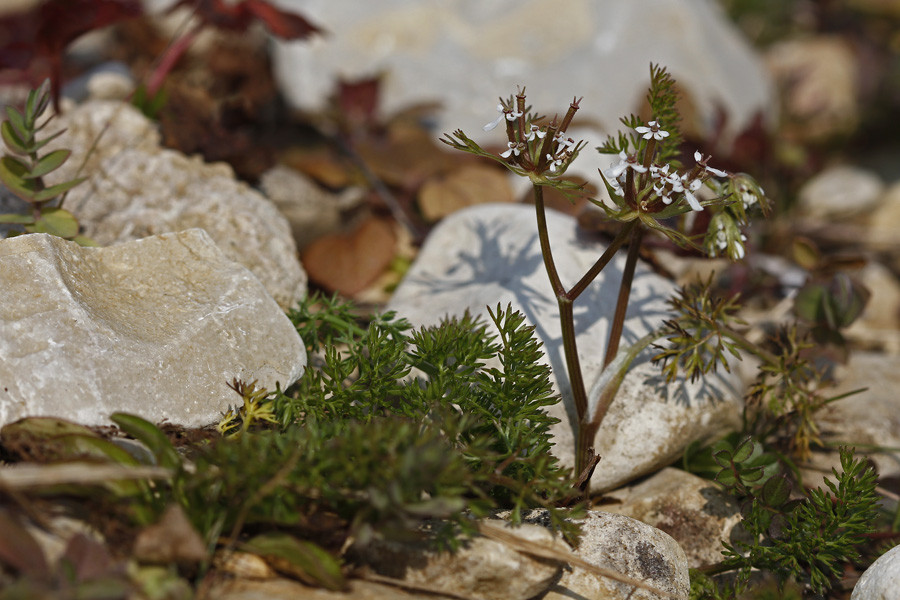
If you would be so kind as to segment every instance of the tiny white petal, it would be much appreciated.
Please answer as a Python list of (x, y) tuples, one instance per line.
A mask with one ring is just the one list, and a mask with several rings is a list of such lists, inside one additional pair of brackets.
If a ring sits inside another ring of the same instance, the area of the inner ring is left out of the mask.
[(684, 190), (684, 195), (693, 211), (702, 211), (703, 207), (700, 204), (696, 198), (691, 192), (690, 190)]
[(695, 151), (694, 156), (695, 161), (697, 162), (701, 162), (702, 158), (702, 154), (698, 151)]
[(492, 130), (496, 128), (503, 119), (502, 113), (501, 115), (491, 122), (483, 126), (483, 130), (487, 132)]

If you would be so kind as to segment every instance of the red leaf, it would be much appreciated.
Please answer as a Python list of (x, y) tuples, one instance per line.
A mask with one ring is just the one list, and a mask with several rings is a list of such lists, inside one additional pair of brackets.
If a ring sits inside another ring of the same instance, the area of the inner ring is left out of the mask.
[(5, 510), (0, 509), (0, 562), (7, 565), (24, 574), (30, 573), (39, 577), (48, 573), (48, 566), (43, 552), (34, 538), (20, 522), (17, 518)]
[(274, 7), (264, 0), (246, 0), (244, 4), (252, 14), (263, 22), (273, 35), (283, 39), (290, 40), (303, 39), (315, 33), (319, 33), (323, 31), (298, 14), (292, 12), (284, 11)]
[(63, 53), (67, 45), (85, 33), (142, 14), (143, 10), (141, 0), (46, 0), (25, 12), (16, 13), (0, 18), (0, 68), (43, 70), (32, 74), (34, 80), (50, 76), (53, 84), (54, 101), (57, 106), (60, 86), (60, 67)]
[(338, 106), (347, 122), (350, 130), (373, 127), (377, 121), (376, 113), (379, 103), (381, 77), (377, 77), (366, 78), (350, 81), (340, 80), (338, 84), (337, 95)]
[(275, 36), (285, 39), (302, 39), (314, 33), (318, 33), (322, 30), (298, 14), (276, 8), (264, 0), (245, 0), (231, 3), (226, 0), (180, 0), (175, 6), (184, 6), (193, 10), (198, 18), (208, 25), (241, 33), (246, 31), (254, 20), (260, 20)]

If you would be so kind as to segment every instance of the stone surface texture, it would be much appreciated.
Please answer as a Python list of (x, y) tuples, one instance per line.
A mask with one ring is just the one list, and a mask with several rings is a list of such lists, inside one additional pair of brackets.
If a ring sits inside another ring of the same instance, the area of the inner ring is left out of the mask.
[[(866, 242), (876, 249), (893, 252), (895, 256), (900, 255), (900, 236), (896, 235), (900, 227), (900, 182), (895, 182), (887, 189), (879, 205), (869, 215), (867, 226)], [(900, 261), (894, 264), (900, 265)]]
[[(498, 132), (484, 133), (481, 126), (494, 119), (498, 96), (507, 97), (519, 86), (527, 86), (528, 100), (540, 114), (564, 113), (573, 96), (584, 97), (579, 116), (594, 125), (584, 134), (591, 149), (619, 128), (619, 118), (637, 111), (647, 91), (650, 62), (667, 65), (687, 99), (686, 126), (710, 133), (721, 109), (728, 115), (726, 136), (746, 127), (760, 110), (767, 118), (775, 116), (772, 88), (762, 62), (714, 0), (557, 0), (553, 2), (502, 0), (487, 3), (476, 0), (387, 0), (353, 5), (325, 0), (274, 0), (280, 6), (299, 11), (329, 33), (299, 42), (274, 41), (273, 64), (283, 92), (294, 106), (303, 110), (322, 111), (340, 79), (352, 80), (384, 74), (380, 89), (380, 107), (386, 115), (419, 103), (441, 103), (435, 122), (437, 132), (461, 129), (478, 141), (505, 142)], [(595, 152), (588, 152), (569, 170), (599, 180), (596, 169), (608, 167)]]
[(781, 103), (783, 110), (784, 130), (791, 138), (809, 142), (821, 142), (841, 134), (845, 135), (853, 133), (860, 119), (861, 65), (852, 44), (838, 35), (821, 35), (800, 39), (779, 40), (765, 51), (765, 63), (778, 89), (782, 91)]
[(611, 600), (639, 600), (688, 599), (690, 586), (687, 561), (684, 552), (677, 542), (661, 531), (631, 518), (620, 515), (595, 511), (591, 511), (583, 522), (583, 534), (576, 552), (581, 558), (593, 564), (639, 580), (669, 595), (664, 596), (614, 580), (589, 573), (577, 567), (565, 572), (560, 579), (541, 600), (568, 600), (574, 598), (583, 598)]
[[(827, 390), (829, 396), (836, 396), (856, 390), (864, 390), (859, 393), (830, 404), (821, 411), (818, 421), (824, 440), (850, 446), (859, 445), (856, 455), (864, 455), (866, 446), (875, 446), (895, 449), (900, 447), (900, 396), (896, 393), (900, 386), (900, 374), (897, 357), (892, 355), (860, 351), (851, 353), (848, 364), (837, 369), (835, 376), (839, 383), (836, 387)], [(821, 486), (824, 475), (833, 480), (832, 467), (840, 471), (839, 453), (815, 452), (813, 456), (812, 468), (804, 472), (804, 484), (811, 486)], [(900, 477), (900, 451), (874, 452), (868, 455), (882, 478)]]
[(70, 192), (65, 205), (80, 220), (85, 234), (101, 245), (111, 245), (158, 234), (194, 228), (203, 228), (228, 257), (251, 270), (283, 309), (293, 308), (305, 295), (307, 279), (297, 256), (297, 250), (287, 221), (270, 201), (243, 183), (236, 180), (230, 167), (224, 163), (206, 164), (198, 157), (191, 158), (159, 146), (160, 137), (153, 124), (129, 104), (111, 101), (91, 101), (67, 111), (50, 126), (49, 132), (65, 128), (67, 132), (47, 147), (71, 149), (74, 154), (62, 168), (48, 176), (48, 183), (71, 179), (80, 171), (88, 180)]
[(863, 574), (855, 586), (851, 595), (851, 600), (891, 600), (895, 599), (900, 588), (900, 546), (895, 546), (876, 560)]
[(352, 206), (361, 194), (361, 190), (352, 188), (339, 195), (328, 192), (305, 175), (285, 165), (277, 165), (263, 174), (260, 179), (260, 185), (267, 197), (274, 203), (289, 222), (295, 242), (300, 250), (319, 237), (339, 230), (342, 224), (341, 215), (342, 211)]
[(347, 591), (331, 591), (320, 588), (312, 588), (289, 579), (277, 578), (264, 580), (225, 579), (212, 583), (208, 589), (207, 597), (219, 600), (457, 600), (460, 596), (446, 596), (425, 592), (418, 592), (380, 583), (360, 580), (353, 580), (349, 582)]
[(714, 483), (676, 468), (666, 468), (642, 482), (613, 492), (606, 497), (620, 501), (601, 505), (604, 511), (625, 515), (657, 528), (672, 537), (684, 550), (690, 569), (717, 563), (722, 559), (722, 541), (733, 543), (734, 528), (741, 520), (739, 505), (734, 498), (724, 493)]
[(305, 346), (288, 319), (250, 270), (230, 260), (203, 230), (193, 230), (151, 237), (109, 248), (86, 248), (47, 234), (26, 235), (0, 241), (0, 380), (0, 425), (28, 416), (51, 415), (86, 424), (104, 424), (110, 412), (130, 411), (150, 420), (200, 426), (215, 422), (228, 407), (240, 399), (227, 385), (235, 377), (272, 389), (278, 381), (284, 388), (298, 378), (306, 362)]
[(812, 218), (836, 218), (860, 215), (868, 216), (874, 208), (878, 206), (885, 189), (884, 183), (877, 174), (857, 167), (841, 165), (826, 169), (809, 180), (799, 191), (799, 209), (803, 215)]
[(900, 281), (890, 269), (881, 263), (872, 261), (856, 274), (860, 281), (871, 293), (863, 313), (845, 332), (846, 336), (866, 348), (879, 347), (887, 353), (895, 356), (900, 355)]
[[(438, 553), (413, 545), (394, 543), (377, 543), (367, 550), (361, 559), (379, 574), (401, 580), (413, 586), (425, 586), (438, 592), (445, 592), (474, 600), (527, 600), (546, 590), (562, 571), (558, 564), (527, 555), (502, 542), (477, 536), (455, 554)], [(509, 533), (526, 543), (536, 543), (548, 547), (557, 546), (566, 553), (570, 549), (558, 536), (554, 537), (550, 531), (540, 525), (526, 524), (519, 527), (508, 527)]]
[[(416, 325), (435, 325), (446, 315), (461, 315), (466, 309), (487, 319), (486, 307), (509, 304), (523, 313), (544, 344), (545, 358), (554, 372), (554, 384), (565, 400), (548, 410), (562, 422), (552, 428), (556, 454), (564, 464), (573, 465), (575, 411), (566, 374), (556, 302), (541, 257), (533, 207), (521, 205), (486, 205), (456, 212), (438, 225), (424, 244), (417, 259), (388, 305)], [(596, 450), (602, 459), (592, 479), (592, 490), (609, 490), (641, 475), (654, 471), (676, 460), (690, 441), (717, 438), (740, 425), (741, 393), (738, 377), (712, 375), (695, 384), (681, 379), (667, 385), (659, 367), (648, 362), (655, 351), (641, 353), (626, 378), (596, 438)], [(575, 304), (575, 325), (585, 382), (589, 390), (601, 372), (609, 324), (614, 312), (624, 260), (622, 254), (612, 261)], [(602, 243), (581, 235), (573, 218), (548, 210), (549, 233), (556, 263), (564, 285), (572, 287), (604, 251)], [(666, 300), (674, 291), (673, 284), (638, 264), (623, 339), (623, 346), (642, 337), (666, 318)]]

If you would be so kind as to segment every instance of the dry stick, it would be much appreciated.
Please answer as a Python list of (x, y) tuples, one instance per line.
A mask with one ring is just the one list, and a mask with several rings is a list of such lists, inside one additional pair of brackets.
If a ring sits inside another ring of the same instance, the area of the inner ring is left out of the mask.
[(353, 162), (359, 169), (368, 182), (387, 206), (395, 220), (403, 226), (414, 239), (418, 240), (420, 236), (419, 230), (409, 218), (397, 199), (387, 187), (366, 164), (362, 157), (354, 150), (349, 142), (338, 136), (337, 140), (341, 149)]
[(473, 597), (459, 594), (422, 583), (414, 583), (399, 579), (368, 572), (362, 575), (362, 579), (395, 587), (402, 589), (436, 595), (442, 598), (450, 598), (454, 600), (478, 600)]

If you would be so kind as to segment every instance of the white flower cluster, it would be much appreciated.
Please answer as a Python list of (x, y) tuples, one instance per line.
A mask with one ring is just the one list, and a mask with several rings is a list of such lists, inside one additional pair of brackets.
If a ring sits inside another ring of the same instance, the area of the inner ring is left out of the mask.
[[(676, 195), (683, 194), (690, 207), (695, 211), (701, 211), (703, 207), (695, 195), (702, 185), (706, 174), (726, 178), (726, 172), (706, 166), (706, 161), (699, 152), (695, 152), (694, 157), (699, 168), (680, 174), (675, 171), (670, 172), (670, 165), (651, 164), (648, 168), (641, 163), (635, 154), (628, 155), (623, 150), (619, 155), (619, 161), (603, 173), (618, 197), (625, 196), (622, 186), (626, 183), (627, 171), (630, 169), (637, 173), (649, 173), (653, 186), (654, 193), (667, 205), (672, 203)], [(645, 139), (661, 140), (669, 136), (669, 132), (661, 129), (656, 121), (652, 121), (647, 125), (634, 128)]]
[[(557, 132), (552, 140), (556, 143), (551, 146), (553, 153), (545, 153), (547, 169), (550, 173), (561, 174), (565, 169), (580, 146), (573, 138), (565, 136), (565, 132)], [(502, 158), (507, 159), (520, 156), (524, 153), (529, 152), (529, 144), (536, 141), (540, 146), (547, 135), (547, 129), (532, 123), (528, 125), (528, 129), (519, 133), (517, 137), (521, 136), (521, 140), (507, 142), (507, 149), (499, 154)], [(512, 108), (507, 108), (501, 103), (496, 106), (499, 115), (495, 120), (483, 126), (483, 131), (490, 131), (496, 128), (504, 119), (513, 122), (523, 116), (522, 112)]]
[(548, 153), (546, 157), (549, 162), (549, 171), (553, 173), (559, 172), (565, 163), (571, 159), (575, 148), (577, 144), (571, 137), (567, 137), (562, 133), (558, 133), (554, 139), (557, 143), (557, 150), (555, 156)]

